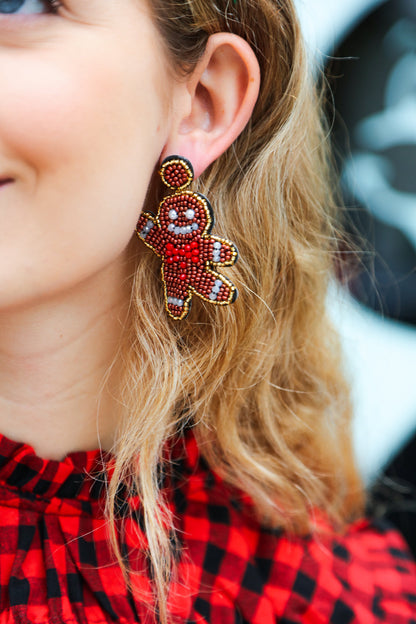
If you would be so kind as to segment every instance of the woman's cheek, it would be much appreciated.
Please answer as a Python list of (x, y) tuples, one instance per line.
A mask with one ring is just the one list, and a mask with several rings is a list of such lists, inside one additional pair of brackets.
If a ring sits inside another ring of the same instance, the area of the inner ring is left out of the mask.
[(120, 65), (116, 68), (109, 62), (105, 68), (105, 60), (98, 64), (95, 57), (89, 66), (88, 59), (75, 64), (74, 59), (66, 62), (32, 62), (10, 65), (9, 72), (0, 72), (0, 83), (4, 84), (0, 98), (0, 141), (14, 155), (35, 169), (38, 174), (54, 172), (70, 162), (81, 167), (90, 157), (94, 162), (90, 165), (98, 168), (100, 160), (111, 162), (116, 166), (124, 159), (137, 158), (137, 167), (143, 166), (143, 156), (147, 156), (153, 167), (163, 143), (163, 116), (159, 100), (151, 86), (144, 87), (139, 75), (133, 75), (131, 81), (128, 74), (120, 72)]
[(0, 139), (17, 156), (22, 158), (37, 169), (56, 165), (55, 159), (59, 155), (59, 161), (72, 157), (73, 153), (92, 130), (96, 122), (89, 110), (90, 86), (80, 83), (79, 76), (64, 72), (50, 64), (45, 67), (38, 63), (22, 63), (20, 67), (16, 67), (16, 72), (11, 64), (10, 75), (3, 78), (5, 86), (0, 97)]

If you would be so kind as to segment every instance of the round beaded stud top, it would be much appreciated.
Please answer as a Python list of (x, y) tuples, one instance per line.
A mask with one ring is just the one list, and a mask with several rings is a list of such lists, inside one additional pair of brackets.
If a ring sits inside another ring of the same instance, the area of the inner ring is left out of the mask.
[(189, 311), (193, 294), (214, 305), (226, 305), (232, 303), (237, 298), (237, 289), (228, 279), (217, 272), (215, 267), (233, 265), (238, 257), (237, 249), (230, 241), (210, 235), (214, 222), (213, 211), (207, 198), (201, 194), (186, 190), (194, 178), (193, 168), (189, 161), (179, 156), (173, 156), (164, 160), (159, 171), (163, 183), (175, 193), (163, 199), (156, 215), (144, 212), (139, 219), (136, 231), (140, 239), (162, 259), (161, 271), (165, 297), (165, 306), (168, 313), (175, 320), (185, 319)]

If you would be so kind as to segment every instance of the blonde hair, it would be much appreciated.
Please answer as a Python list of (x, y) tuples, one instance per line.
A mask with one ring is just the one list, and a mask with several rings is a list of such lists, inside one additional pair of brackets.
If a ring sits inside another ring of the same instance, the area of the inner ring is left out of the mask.
[[(325, 299), (337, 246), (337, 211), (331, 190), (331, 169), (328, 153), (328, 140), (318, 91), (311, 76), (292, 0), (151, 0), (151, 6), (171, 63), (178, 73), (191, 71), (202, 54), (209, 34), (230, 30), (248, 41), (256, 53), (263, 73), (260, 95), (250, 123), (238, 139), (198, 181), (198, 190), (208, 195), (216, 213), (216, 233), (235, 242), (241, 255), (236, 267), (223, 271), (237, 286), (241, 295), (231, 307), (210, 306), (195, 299), (188, 319), (176, 324), (164, 311), (159, 261), (148, 249), (142, 252), (134, 276), (127, 344), (123, 355), (126, 374), (123, 401), (127, 409), (115, 449), (115, 467), (108, 493), (108, 516), (114, 522), (114, 506), (120, 481), (135, 485), (141, 501), (161, 622), (168, 621), (166, 599), (172, 562), (171, 537), (163, 527), (172, 525), (160, 485), (160, 472), (169, 469), (164, 452), (167, 440), (179, 434), (185, 425), (192, 425), (204, 457), (225, 480), (251, 496), (261, 522), (295, 532), (310, 531), (312, 510), (321, 508), (340, 527), (361, 507), (361, 487), (354, 463), (350, 439), (350, 408), (348, 391), (342, 374), (338, 342), (326, 314)], [(112, 537), (117, 552), (115, 529)]]

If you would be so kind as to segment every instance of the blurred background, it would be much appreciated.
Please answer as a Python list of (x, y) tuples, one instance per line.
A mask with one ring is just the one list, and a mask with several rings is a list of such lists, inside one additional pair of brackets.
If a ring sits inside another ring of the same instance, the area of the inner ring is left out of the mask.
[(355, 449), (362, 474), (372, 495), (374, 513), (385, 516), (400, 528), (416, 556), (416, 0), (349, 0), (345, 3), (336, 3), (331, 0), (296, 0), (312, 63), (324, 67), (333, 94), (336, 116), (331, 111), (332, 138), (337, 155), (350, 231), (359, 252), (360, 265), (346, 288), (335, 284), (330, 296), (329, 306), (342, 337), (352, 384), (356, 416), (354, 426)]

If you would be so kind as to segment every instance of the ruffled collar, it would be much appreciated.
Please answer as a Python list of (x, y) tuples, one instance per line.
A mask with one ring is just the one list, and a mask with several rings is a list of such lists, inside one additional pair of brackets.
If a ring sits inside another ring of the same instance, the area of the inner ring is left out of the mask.
[(66, 458), (61, 461), (44, 459), (38, 456), (30, 445), (13, 441), (0, 434), (0, 486), (7, 486), (29, 496), (46, 499), (56, 498), (61, 499), (96, 500), (101, 496), (104, 480), (100, 475), (104, 472), (107, 457), (99, 450), (83, 452), (75, 452), (68, 454)]

